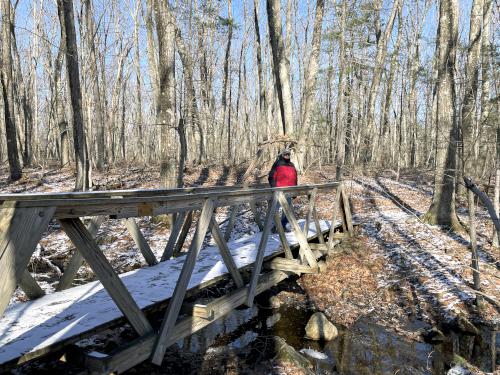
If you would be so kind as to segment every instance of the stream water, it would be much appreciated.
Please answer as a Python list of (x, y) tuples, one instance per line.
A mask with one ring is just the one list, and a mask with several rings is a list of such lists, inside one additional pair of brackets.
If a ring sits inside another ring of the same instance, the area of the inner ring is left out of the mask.
[[(243, 351), (249, 351), (252, 344), (259, 340), (264, 341), (271, 336), (279, 336), (298, 351), (302, 349), (311, 349), (325, 354), (327, 358), (323, 360), (311, 360), (315, 367), (316, 374), (446, 374), (455, 353), (486, 372), (491, 372), (492, 351), (491, 346), (492, 332), (484, 328), (479, 336), (450, 331), (445, 334), (444, 341), (437, 343), (417, 342), (398, 335), (367, 319), (358, 321), (348, 329), (338, 326), (339, 336), (330, 342), (317, 342), (305, 339), (305, 326), (312, 312), (305, 309), (299, 309), (285, 305), (277, 309), (254, 308), (237, 310), (203, 330), (178, 344), (184, 351), (197, 352), (207, 352), (228, 349)], [(414, 331), (424, 331), (432, 328), (421, 321), (408, 321), (408, 328)], [(500, 337), (496, 337), (496, 352), (500, 349), (499, 345)], [(271, 349), (268, 354), (271, 358), (274, 354)]]

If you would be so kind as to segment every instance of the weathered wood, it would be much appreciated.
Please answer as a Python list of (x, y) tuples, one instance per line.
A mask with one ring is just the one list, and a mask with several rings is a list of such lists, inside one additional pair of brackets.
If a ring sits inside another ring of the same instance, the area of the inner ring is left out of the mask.
[[(81, 253), (75, 250), (67, 265), (63, 274), (56, 288), (56, 291), (60, 291), (66, 289), (70, 287), (80, 268), (83, 265), (84, 259)], [(104, 216), (98, 216), (92, 218), (87, 225), (87, 229), (94, 240), (97, 235), (99, 229), (103, 222), (105, 218)]]
[(271, 203), (268, 207), (268, 211), (266, 217), (264, 227), (259, 244), (253, 269), (248, 288), (248, 294), (246, 303), (250, 308), (253, 304), (253, 301), (256, 291), (257, 284), (259, 275), (261, 271), (264, 255), (265, 250), (271, 229), (273, 221), (273, 216), (276, 211), (278, 203), (278, 198), (277, 193), (275, 193)]
[(161, 261), (165, 261), (169, 259), (173, 256), (174, 250), (175, 245), (186, 216), (186, 212), (180, 212), (177, 216), (172, 229), (164, 251), (161, 258)]
[(285, 257), (288, 259), (293, 259), (293, 255), (291, 251), (290, 246), (286, 237), (286, 235), (283, 227), (277, 210), (276, 210), (273, 215), (274, 220), (276, 228), (280, 238), (281, 243), (285, 252)]
[(240, 207), (237, 205), (231, 207), (231, 211), (226, 228), (224, 235), (224, 239), (225, 241), (229, 241), (232, 230), (234, 227), (236, 220), (237, 215)]
[(300, 228), (300, 227), (290, 206), (289, 206), (284, 193), (280, 191), (277, 193), (279, 202), (288, 220), (291, 225), (293, 230), (300, 245), (300, 250), (307, 261), (310, 267), (316, 268), (317, 264), (316, 260), (313, 255), (310, 248), (306, 237)]
[(126, 218), (128, 219), (123, 219), (123, 223), (126, 227), (133, 239), (140, 251), (144, 257), (148, 265), (151, 266), (157, 264), (158, 262), (155, 256), (150, 247), (139, 228), (136, 222), (133, 218)]
[(277, 257), (272, 260), (266, 264), (266, 268), (277, 270), (293, 272), (297, 274), (307, 273), (308, 274), (313, 274), (318, 273), (319, 269), (310, 267), (307, 265), (301, 264), (299, 260), (293, 259), (289, 259)]
[(191, 243), (189, 251), (187, 255), (173, 294), (169, 304), (164, 318), (162, 323), (151, 359), (152, 363), (159, 365), (161, 364), (166, 350), (169, 337), (175, 324), (187, 289), (188, 283), (193, 272), (194, 266), (208, 229), (214, 208), (214, 201), (211, 199), (207, 199), (203, 207), (194, 237)]
[(23, 290), (29, 299), (36, 299), (46, 294), (36, 281), (28, 270), (25, 270), (19, 283), (19, 285)]
[(313, 214), (315, 207), (317, 191), (318, 191), (317, 188), (314, 188), (311, 193), (311, 194), (308, 195), (309, 202), (308, 203), (308, 207), (305, 220), (304, 233), (307, 237), (307, 235), (309, 228), (309, 224)]
[(337, 186), (334, 205), (333, 209), (329, 235), (328, 246), (331, 250), (333, 247), (332, 245), (333, 241), (334, 233), (336, 226), (337, 217), (338, 213), (338, 209), (340, 208), (341, 198), (341, 193), (340, 195), (341, 188)]
[(0, 210), (0, 316), (2, 316), (14, 291), (22, 279), (30, 258), (55, 211), (55, 207), (29, 208), (18, 208), (16, 202), (5, 202)]
[(212, 215), (210, 226), (212, 236), (218, 247), (221, 255), (226, 266), (237, 287), (239, 288), (244, 286), (244, 282), (231, 254), (226, 242), (223, 237), (218, 224), (215, 219), (215, 215)]
[(214, 318), (214, 310), (207, 305), (196, 304), (193, 306), (192, 313), (191, 311), (192, 316), (198, 317), (209, 320), (213, 320)]
[(193, 212), (189, 211), (186, 215), (179, 235), (176, 243), (174, 247), (173, 254), (174, 257), (179, 256), (180, 253), (185, 242), (187, 236), (191, 227), (193, 220)]
[(159, 215), (201, 209), (205, 199), (211, 198), (217, 201), (217, 206), (230, 206), (262, 201), (272, 199), (273, 192), (277, 190), (289, 193), (296, 196), (307, 194), (315, 187), (326, 192), (339, 184), (337, 183), (318, 185), (302, 185), (290, 187), (276, 188), (250, 189), (222, 191), (199, 192), (187, 194), (179, 194), (159, 196), (126, 196), (122, 198), (113, 197), (95, 198), (71, 198), (61, 199), (50, 196), (46, 199), (40, 198), (36, 201), (31, 200), (19, 201), (19, 207), (38, 207), (56, 206), (56, 211), (54, 215), (57, 218), (69, 218), (104, 215), (116, 218), (136, 217), (147, 215)]
[(82, 223), (80, 219), (61, 219), (60, 222), (64, 230), (77, 249), (83, 256), (115, 303), (139, 335), (144, 335), (151, 332), (152, 328), (144, 314), (139, 307), (107, 260), (95, 241)]
[(342, 187), (341, 191), (342, 201), (342, 206), (345, 219), (345, 224), (347, 227), (347, 231), (349, 236), (351, 237), (354, 235), (354, 231), (353, 226), (349, 200), (348, 196), (343, 186)]
[(262, 223), (256, 204), (256, 202), (252, 201), (249, 202), (249, 203), (254, 219), (255, 222), (259, 228), (260, 231), (262, 231), (264, 227), (264, 226)]
[[(315, 207), (314, 206), (313, 213), (313, 219), (315, 224), (316, 232), (317, 234), (322, 233), (321, 226), (318, 217), (317, 212)], [(326, 244), (326, 243), (323, 235), (319, 235), (318, 237), (321, 244), (327, 245)]]
[[(247, 296), (248, 288), (241, 288), (208, 304), (207, 307), (213, 310), (214, 314), (213, 320), (209, 320), (194, 316), (183, 319), (175, 325), (165, 344), (167, 347), (203, 328), (245, 303)], [(125, 348), (120, 348), (108, 356), (97, 359), (94, 363), (93, 371), (100, 373), (122, 372), (146, 360), (150, 357), (157, 339), (157, 335), (152, 334), (138, 339)], [(292, 273), (288, 273), (281, 271), (272, 271), (259, 277), (256, 293), (257, 295), (277, 284), (287, 278)]]
[(318, 243), (320, 244), (314, 243), (310, 243), (309, 245), (312, 251), (313, 250), (322, 250), (324, 251), (328, 250), (328, 246), (325, 244)]

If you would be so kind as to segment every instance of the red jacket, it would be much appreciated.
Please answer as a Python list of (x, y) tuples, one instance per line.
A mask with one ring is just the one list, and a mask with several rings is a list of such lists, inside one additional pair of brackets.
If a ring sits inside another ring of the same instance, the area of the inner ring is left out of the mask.
[(280, 187), (293, 186), (297, 185), (297, 171), (294, 165), (291, 161), (285, 161), (283, 158), (279, 158), (273, 165), (271, 170), (268, 176), (268, 180), (272, 188), (273, 187)]

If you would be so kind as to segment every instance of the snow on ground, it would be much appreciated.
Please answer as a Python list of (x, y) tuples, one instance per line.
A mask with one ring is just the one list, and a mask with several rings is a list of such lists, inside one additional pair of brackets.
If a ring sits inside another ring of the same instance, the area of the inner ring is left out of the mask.
[[(0, 321), (0, 364), (74, 336), (122, 316), (120, 311), (111, 299), (100, 283), (96, 281), (45, 296), (33, 301), (11, 304)], [(153, 304), (171, 297), (182, 268), (185, 257), (178, 257), (157, 265), (121, 274), (120, 277), (140, 308), (144, 308)], [(227, 273), (227, 269), (223, 262), (217, 247), (211, 246), (201, 250), (188, 286), (189, 289)], [(227, 243), (238, 269), (254, 262), (261, 237), (261, 232), (250, 236), (241, 236), (238, 240)], [(270, 236), (266, 245), (265, 257), (277, 252), (280, 248), (279, 236), (275, 234)], [(286, 233), (289, 244), (299, 243), (293, 233)], [(315, 232), (314, 223), (310, 223), (308, 236), (313, 236)], [(328, 230), (329, 224), (321, 221), (322, 230)]]

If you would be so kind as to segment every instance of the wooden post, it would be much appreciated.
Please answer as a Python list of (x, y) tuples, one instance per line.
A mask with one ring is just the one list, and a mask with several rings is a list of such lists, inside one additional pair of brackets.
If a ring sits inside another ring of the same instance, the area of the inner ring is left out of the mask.
[(165, 261), (171, 258), (173, 254), (175, 245), (180, 232), (181, 228), (186, 216), (186, 212), (180, 212), (177, 216), (172, 229), (167, 243), (164, 251), (161, 258), (161, 261)]
[(334, 204), (331, 223), (330, 228), (329, 234), (328, 247), (329, 249), (333, 249), (333, 245), (334, 231), (336, 226), (337, 216), (337, 212), (340, 206), (341, 198), (341, 185), (339, 185), (336, 189), (335, 201)]
[(285, 257), (288, 259), (293, 259), (293, 255), (291, 251), (290, 246), (286, 237), (286, 235), (283, 227), (277, 210), (276, 210), (273, 215), (274, 220), (276, 228), (280, 238), (281, 243), (285, 252)]
[(304, 231), (303, 231), (306, 237), (308, 233), (310, 220), (313, 214), (314, 209), (315, 207), (316, 197), (318, 189), (314, 188), (311, 194), (308, 196), (309, 200), (308, 204), (308, 208), (305, 221)]
[[(56, 288), (56, 291), (60, 291), (66, 289), (70, 287), (80, 268), (83, 265), (84, 259), (81, 253), (75, 250), (67, 265), (65, 270)], [(88, 231), (94, 239), (96, 238), (98, 231), (103, 222), (105, 218), (104, 216), (96, 216), (98, 217), (93, 217), (87, 225), (87, 229)]]
[(228, 223), (224, 234), (224, 239), (226, 242), (229, 241), (232, 230), (234, 227), (238, 211), (240, 206), (238, 205), (234, 205), (233, 207), (232, 205), (231, 213), (229, 217)]
[(239, 288), (244, 286), (243, 280), (233, 259), (229, 249), (225, 241), (221, 232), (218, 224), (215, 219), (215, 215), (212, 215), (210, 226), (212, 235), (218, 247), (224, 262), (236, 285)]
[(207, 199), (204, 204), (197, 227), (195, 235), (191, 243), (189, 251), (187, 255), (172, 297), (170, 301), (158, 335), (151, 359), (152, 363), (157, 365), (161, 365), (167, 346), (168, 339), (175, 325), (188, 285), (190, 279), (199, 253), (209, 226), (214, 207), (214, 201), (211, 199)]
[(272, 226), (274, 213), (275, 213), (277, 208), (278, 202), (278, 194), (279, 193), (275, 192), (271, 203), (268, 208), (263, 231), (261, 237), (250, 281), (248, 289), (248, 293), (246, 303), (246, 305), (250, 307), (253, 305), (253, 301), (259, 276), (261, 271), (264, 255), (265, 250), (270, 231)]
[(342, 207), (345, 224), (347, 227), (347, 231), (350, 237), (354, 236), (354, 231), (352, 222), (352, 218), (349, 201), (347, 194), (342, 186), (341, 192), (342, 200)]
[(140, 251), (144, 257), (148, 265), (150, 266), (154, 265), (158, 263), (155, 256), (152, 251), (149, 245), (143, 235), (141, 231), (134, 218), (128, 218), (121, 221), (126, 227), (133, 239)]
[(64, 230), (73, 243), (77, 250), (81, 252), (83, 256), (115, 303), (139, 335), (142, 336), (152, 332), (152, 328), (144, 314), (140, 309), (133, 298), (130, 294), (121, 280), (111, 266), (93, 238), (80, 219), (59, 219)]
[(326, 246), (325, 240), (323, 234), (319, 220), (317, 214), (316, 208), (314, 206), (313, 213), (313, 219), (315, 224), (316, 232), (316, 233), (321, 244)]
[(46, 294), (26, 268), (23, 273), (21, 280), (20, 279), (19, 285), (23, 290), (29, 299), (36, 299)]
[(24, 275), (29, 260), (35, 249), (37, 244), (40, 239), (55, 211), (55, 207), (43, 207), (21, 208), (16, 207), (17, 202), (13, 201), (4, 202), (0, 211), (0, 316), (2, 316), (9, 302), (11, 297)]
[(300, 250), (306, 259), (310, 267), (317, 267), (317, 262), (309, 246), (307, 239), (301, 229), (290, 206), (289, 206), (285, 196), (283, 192), (279, 191), (278, 194), (278, 199), (281, 206), (284, 212), (290, 223), (300, 245)]
[(190, 229), (192, 224), (193, 218), (193, 212), (191, 211), (189, 212), (188, 212), (185, 218), (181, 231), (174, 248), (173, 255), (171, 255), (175, 257), (179, 255), (183, 246)]

